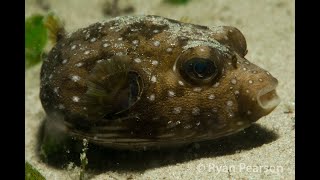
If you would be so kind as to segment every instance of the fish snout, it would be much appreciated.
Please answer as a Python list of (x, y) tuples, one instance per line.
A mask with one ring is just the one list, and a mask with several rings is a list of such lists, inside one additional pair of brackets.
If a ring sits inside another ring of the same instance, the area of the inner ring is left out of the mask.
[(267, 86), (266, 86), (259, 91), (258, 90), (257, 97), (257, 102), (260, 108), (264, 110), (267, 114), (271, 112), (273, 110), (279, 105), (280, 101), (280, 99), (276, 92), (276, 88), (278, 84), (278, 82), (275, 78), (275, 81), (269, 85)]
[(239, 103), (241, 104), (240, 109), (240, 113), (245, 118), (253, 122), (257, 121), (260, 118), (267, 115), (273, 111), (279, 104), (280, 103), (280, 99), (276, 92), (276, 89), (278, 84), (278, 80), (268, 73), (269, 74), (265, 75), (260, 74), (259, 81), (252, 85), (251, 88), (247, 89), (243, 89), (242, 97), (241, 95), (239, 98)]

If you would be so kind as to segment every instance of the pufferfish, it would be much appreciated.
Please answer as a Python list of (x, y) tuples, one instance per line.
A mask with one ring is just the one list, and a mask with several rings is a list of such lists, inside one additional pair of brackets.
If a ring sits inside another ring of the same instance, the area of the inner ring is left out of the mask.
[(260, 118), (267, 115), (276, 108), (280, 101), (276, 93), (277, 79), (265, 70), (249, 62), (244, 56), (248, 53), (245, 37), (237, 28), (229, 26), (222, 26), (210, 27), (181, 22), (158, 16), (150, 15), (146, 16), (123, 16), (97, 23), (68, 34), (61, 30), (57, 32), (57, 42), (44, 61), (41, 70), (41, 78), (40, 97), (44, 110), (53, 123), (59, 124), (70, 136), (81, 139), (86, 139), (91, 143), (108, 147), (125, 149), (153, 147), (166, 147), (213, 139), (232, 134), (245, 129)]

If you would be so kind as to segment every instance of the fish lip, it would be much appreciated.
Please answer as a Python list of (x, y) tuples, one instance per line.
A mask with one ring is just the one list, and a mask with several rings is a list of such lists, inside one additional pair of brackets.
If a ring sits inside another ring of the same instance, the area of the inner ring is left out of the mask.
[(264, 87), (263, 89), (258, 92), (257, 97), (257, 101), (260, 107), (265, 110), (270, 112), (274, 109), (279, 105), (281, 101), (279, 96), (278, 96), (276, 92), (276, 88), (278, 84), (276, 81), (275, 83), (269, 86)]

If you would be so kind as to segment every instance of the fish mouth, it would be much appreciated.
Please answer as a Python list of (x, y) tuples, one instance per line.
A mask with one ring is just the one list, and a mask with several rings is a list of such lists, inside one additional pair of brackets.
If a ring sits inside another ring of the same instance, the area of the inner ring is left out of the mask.
[(260, 107), (264, 110), (269, 113), (270, 112), (278, 106), (281, 100), (280, 99), (276, 92), (277, 83), (272, 86), (270, 86), (266, 87), (259, 91), (258, 95), (257, 96), (257, 101)]

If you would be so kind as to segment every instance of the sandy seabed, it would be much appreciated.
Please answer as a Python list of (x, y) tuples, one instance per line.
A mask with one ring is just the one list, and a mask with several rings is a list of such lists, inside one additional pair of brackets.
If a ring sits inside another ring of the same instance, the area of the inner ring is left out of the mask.
[[(149, 154), (136, 162), (130, 167), (126, 167), (122, 161), (109, 168), (102, 170), (90, 172), (90, 179), (295, 179), (295, 136), (294, 105), (291, 105), (295, 99), (295, 43), (294, 0), (271, 0), (267, 1), (245, 0), (191, 0), (187, 5), (175, 6), (165, 4), (160, 0), (124, 0), (120, 2), (120, 8), (131, 4), (135, 9), (134, 14), (150, 14), (163, 16), (178, 20), (185, 17), (192, 23), (209, 26), (220, 25), (229, 25), (237, 27), (246, 37), (249, 53), (245, 56), (253, 63), (267, 70), (279, 80), (277, 91), (282, 100), (281, 104), (269, 115), (260, 119), (254, 126), (236, 135), (218, 140), (210, 144), (198, 143), (189, 148), (181, 149), (185, 152), (172, 152), (158, 157), (153, 157)], [(42, 162), (37, 153), (37, 134), (45, 115), (39, 99), (39, 75), (41, 64), (26, 70), (25, 113), (25, 148), (26, 160), (35, 167), (48, 179), (79, 179), (79, 169), (70, 170), (54, 167)], [(66, 30), (70, 32), (93, 23), (110, 18), (103, 15), (102, 10), (103, 0), (57, 0), (48, 2), (50, 8), (65, 22)], [(26, 17), (35, 13), (46, 13), (37, 5), (36, 0), (26, 0)], [(293, 109), (293, 113), (285, 113), (290, 105)]]

